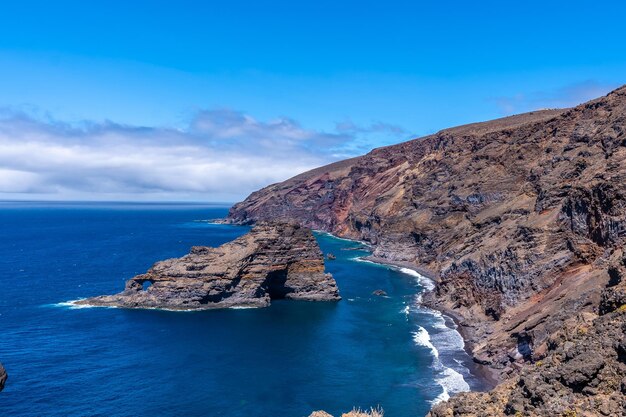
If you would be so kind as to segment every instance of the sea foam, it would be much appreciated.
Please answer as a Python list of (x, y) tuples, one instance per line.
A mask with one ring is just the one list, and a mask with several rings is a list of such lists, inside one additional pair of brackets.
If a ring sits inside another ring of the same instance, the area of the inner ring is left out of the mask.
[(418, 305), (418, 310), (427, 313), (433, 320), (429, 326), (433, 331), (432, 336), (423, 326), (418, 326), (417, 331), (413, 333), (413, 339), (416, 345), (425, 347), (429, 349), (433, 358), (433, 368), (436, 373), (435, 380), (442, 389), (442, 391), (432, 402), (433, 405), (449, 399), (451, 395), (461, 392), (469, 391), (470, 387), (463, 375), (459, 370), (465, 373), (469, 373), (469, 370), (459, 361), (453, 358), (454, 368), (445, 365), (441, 357), (441, 352), (458, 352), (464, 348), (464, 341), (462, 337), (456, 330), (456, 325), (448, 323), (445, 317), (441, 312), (423, 307)]
[(432, 401), (433, 405), (443, 401), (447, 401), (450, 397), (450, 394), (453, 394), (461, 392), (469, 391), (470, 389), (462, 374), (449, 367), (444, 367), (441, 373), (441, 377), (436, 378), (437, 383), (442, 387), (443, 391)]
[(79, 309), (96, 308), (96, 306), (80, 304), (76, 304), (76, 302), (83, 300), (81, 299), (75, 299), (77, 300), (72, 300), (46, 305), (52, 307), (56, 307), (72, 309)]
[[(433, 342), (429, 333), (424, 327), (418, 325), (418, 330), (413, 333), (413, 339), (417, 345), (430, 349), (433, 359), (433, 368), (437, 374), (435, 380), (443, 390), (432, 402), (434, 404), (448, 400), (451, 394), (468, 391), (470, 390), (469, 384), (465, 380), (463, 375), (455, 369), (444, 365), (440, 358), (440, 352)], [(445, 348), (459, 349), (458, 343), (446, 343)], [(447, 334), (458, 333), (452, 329)], [(445, 346), (439, 345), (440, 350)]]
[(415, 277), (420, 285), (426, 289), (424, 290), (430, 291), (434, 290), (435, 286), (434, 281), (426, 277), (418, 272), (412, 269), (404, 267), (400, 267), (398, 270), (402, 273)]
[(413, 339), (417, 345), (423, 346), (429, 348), (431, 352), (435, 359), (438, 359), (439, 355), (439, 350), (431, 343), (430, 335), (426, 329), (421, 326), (418, 326), (418, 330), (415, 332), (413, 332)]

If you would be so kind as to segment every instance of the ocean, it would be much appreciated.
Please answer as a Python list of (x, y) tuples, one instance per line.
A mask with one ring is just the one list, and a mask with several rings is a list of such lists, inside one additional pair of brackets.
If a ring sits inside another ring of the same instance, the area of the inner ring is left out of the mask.
[[(382, 406), (389, 417), (425, 416), (432, 404), (455, 392), (480, 387), (481, 382), (472, 375), (473, 363), (463, 350), (463, 342), (450, 319), (420, 306), (420, 293), (431, 284), (413, 271), (358, 261), (368, 253), (366, 246), (320, 233), (315, 234), (324, 253), (334, 253), (336, 260), (326, 261), (327, 271), (333, 273), (344, 300), (336, 303), (315, 303), (277, 300), (264, 309), (234, 309), (193, 312), (72, 307), (67, 301), (122, 291), (125, 280), (148, 269), (155, 261), (185, 255), (193, 245), (217, 246), (245, 233), (248, 227), (212, 224), (206, 220), (226, 216), (227, 206), (192, 204), (68, 203), (0, 202), (0, 359), (10, 375), (4, 391), (0, 393), (0, 416), (272, 416), (301, 417), (321, 408), (337, 416), (353, 407)], [(380, 288), (387, 296), (371, 295)]]

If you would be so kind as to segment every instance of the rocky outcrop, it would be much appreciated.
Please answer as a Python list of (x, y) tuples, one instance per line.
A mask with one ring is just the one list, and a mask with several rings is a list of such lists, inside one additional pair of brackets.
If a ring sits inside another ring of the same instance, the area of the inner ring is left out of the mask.
[[(373, 257), (390, 262), (408, 262), (430, 272), (437, 282), (435, 290), (424, 298), (424, 302), (455, 317), (476, 361), (491, 367), (502, 381), (518, 378), (519, 371), (555, 352), (552, 336), (568, 326), (569, 320), (582, 314), (604, 314), (598, 323), (609, 323), (597, 328), (598, 334), (619, 323), (610, 320), (606, 312), (623, 306), (624, 294), (619, 285), (607, 292), (607, 282), (614, 282), (621, 267), (617, 260), (626, 241), (626, 86), (600, 98), (570, 109), (541, 111), (444, 130), (434, 135), (375, 150), (369, 154), (319, 168), (256, 192), (232, 208), (229, 215), (230, 222), (247, 224), (268, 219), (285, 219), (342, 236), (366, 241), (374, 245)], [(580, 339), (580, 343), (591, 343), (591, 339)]]
[(1, 392), (4, 388), (7, 380), (8, 379), (8, 375), (3, 365), (0, 362), (0, 390)]
[(315, 301), (334, 301), (340, 299), (336, 283), (331, 274), (325, 273), (323, 255), (311, 231), (298, 225), (285, 223), (259, 223), (247, 234), (217, 248), (194, 246), (190, 253), (182, 257), (158, 262), (146, 273), (137, 276), (127, 281), (125, 290), (119, 294), (85, 299), (75, 303), (96, 306), (112, 306), (128, 308), (155, 308), (177, 310), (195, 310), (234, 307), (266, 307), (274, 299), (285, 299)]
[(624, 305), (599, 317), (591, 313), (582, 313), (565, 321), (563, 328), (548, 338), (548, 346), (544, 358), (534, 363), (523, 365), (520, 372), (488, 393), (462, 393), (447, 402), (435, 406), (429, 415), (431, 417), (478, 416), (626, 416), (626, 309)]

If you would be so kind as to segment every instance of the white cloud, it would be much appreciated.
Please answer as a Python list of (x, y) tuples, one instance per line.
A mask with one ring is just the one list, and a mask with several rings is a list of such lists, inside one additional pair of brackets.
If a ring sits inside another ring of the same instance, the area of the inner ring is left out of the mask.
[(267, 122), (259, 121), (248, 115), (230, 110), (200, 111), (185, 129), (138, 127), (121, 125), (110, 122), (72, 125), (52, 120), (37, 120), (24, 114), (7, 112), (0, 119), (0, 198), (87, 199), (117, 199), (140, 200), (149, 199), (231, 201), (241, 199), (252, 191), (274, 182), (281, 181), (306, 170), (331, 162), (344, 155), (354, 153), (359, 134), (358, 128), (327, 133), (306, 129), (293, 120), (283, 118)]

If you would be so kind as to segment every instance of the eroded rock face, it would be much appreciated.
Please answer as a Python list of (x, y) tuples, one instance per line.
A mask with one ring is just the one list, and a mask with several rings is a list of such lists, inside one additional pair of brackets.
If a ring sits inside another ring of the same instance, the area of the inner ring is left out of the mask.
[(77, 304), (131, 308), (157, 308), (179, 310), (236, 307), (267, 307), (273, 299), (288, 299), (314, 301), (334, 301), (340, 299), (336, 283), (331, 274), (324, 273), (323, 254), (310, 230), (295, 224), (281, 223), (259, 223), (247, 234), (218, 248), (202, 247), (193, 247), (190, 253), (182, 257), (158, 262), (146, 273), (128, 280), (124, 291), (115, 295), (96, 297), (78, 301)]
[(515, 373), (521, 363), (539, 360), (546, 352), (550, 335), (560, 330), (566, 320), (581, 312), (598, 312), (600, 297), (607, 297), (605, 304), (617, 305), (622, 299), (620, 293), (601, 294), (609, 278), (607, 268), (615, 252), (626, 243), (626, 86), (606, 96), (570, 109), (541, 111), (444, 130), (432, 136), (373, 150), (369, 154), (319, 168), (256, 192), (230, 210), (229, 219), (236, 224), (271, 219), (286, 219), (342, 236), (368, 241), (373, 245), (375, 258), (408, 262), (431, 271), (438, 281), (435, 291), (423, 300), (434, 307), (456, 316), (477, 361), (489, 365), (504, 377)]
[(429, 417), (477, 416), (626, 416), (626, 309), (617, 309), (598, 318), (591, 313), (583, 313), (567, 320), (561, 330), (550, 337), (545, 358), (533, 364), (524, 365), (518, 375), (506, 381), (489, 393), (462, 393), (447, 402), (434, 406)]

